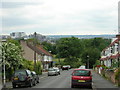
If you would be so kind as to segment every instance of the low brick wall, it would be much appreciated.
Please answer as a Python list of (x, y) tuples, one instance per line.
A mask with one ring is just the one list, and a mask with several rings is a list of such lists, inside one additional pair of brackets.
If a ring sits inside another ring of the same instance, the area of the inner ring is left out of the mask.
[[(118, 80), (115, 80), (115, 71), (113, 69), (102, 69), (101, 71), (99, 68), (96, 67), (94, 69), (96, 73), (100, 74), (102, 76), (110, 80), (110, 81), (118, 85), (119, 84), (120, 87), (120, 75)], [(100, 71), (99, 71), (100, 70)]]
[(105, 77), (106, 77), (114, 83), (116, 83), (114, 70), (109, 70), (109, 69), (105, 71)]

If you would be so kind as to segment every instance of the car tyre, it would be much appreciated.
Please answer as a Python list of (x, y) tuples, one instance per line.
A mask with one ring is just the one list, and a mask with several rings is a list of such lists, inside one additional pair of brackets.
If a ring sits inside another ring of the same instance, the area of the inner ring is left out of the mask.
[(21, 88), (21, 85), (18, 85), (19, 88)]
[(29, 86), (32, 87), (33, 85), (33, 83), (31, 79), (30, 84)]
[(37, 80), (37, 83), (39, 83), (39, 80)]
[(17, 85), (13, 84), (13, 88), (16, 88), (16, 86)]
[(34, 87), (37, 83), (35, 79), (33, 86), (34, 84)]
[(71, 84), (71, 88), (74, 88), (76, 86), (72, 85)]
[(92, 89), (92, 85), (91, 86), (90, 84), (89, 89)]

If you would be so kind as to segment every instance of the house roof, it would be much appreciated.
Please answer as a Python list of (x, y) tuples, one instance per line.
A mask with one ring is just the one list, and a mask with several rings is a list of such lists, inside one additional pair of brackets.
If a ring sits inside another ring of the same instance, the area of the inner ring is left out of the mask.
[(109, 45), (109, 46), (102, 50), (103, 51), (104, 51), (115, 44), (116, 43), (120, 42), (119, 41), (117, 38), (116, 40)]
[(51, 56), (53, 55), (44, 49), (43, 48), (41, 45), (37, 45), (36, 48), (37, 48), (44, 54), (50, 56)]
[(27, 42), (27, 46), (33, 50), (33, 51), (37, 51), (35, 52), (39, 54), (44, 54), (48, 56), (52, 56), (53, 55), (46, 50), (40, 45), (36, 45), (35, 47), (32, 43)]
[(118, 39), (117, 39), (109, 45), (109, 47), (115, 45), (113, 44), (118, 43)]

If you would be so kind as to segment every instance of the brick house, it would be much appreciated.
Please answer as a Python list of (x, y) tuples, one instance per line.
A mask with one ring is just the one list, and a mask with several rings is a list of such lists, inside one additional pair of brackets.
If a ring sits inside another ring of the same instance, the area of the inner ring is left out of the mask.
[(44, 68), (45, 70), (49, 68), (50, 67), (52, 67), (52, 58), (53, 58), (51, 53), (48, 51), (47, 51), (44, 49), (43, 48), (41, 45), (38, 45), (34, 46), (33, 43), (24, 41), (25, 40), (21, 40), (21, 42), (20, 40), (21, 46), (23, 50), (23, 56), (25, 59), (34, 61), (34, 52), (36, 52), (36, 62), (41, 61), (42, 63), (43, 70)]

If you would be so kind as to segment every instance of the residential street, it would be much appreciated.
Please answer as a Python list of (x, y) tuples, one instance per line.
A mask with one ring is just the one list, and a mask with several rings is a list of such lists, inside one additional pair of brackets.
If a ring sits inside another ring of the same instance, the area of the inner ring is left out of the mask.
[[(61, 75), (55, 76), (47, 76), (47, 73), (44, 73), (44, 75), (40, 76), (40, 83), (35, 86), (31, 87), (34, 88), (67, 88), (65, 89), (70, 88), (71, 88), (71, 76), (72, 70), (66, 71), (68, 70), (64, 71), (61, 71)], [(93, 70), (92, 74), (93, 72), (93, 87), (92, 85), (93, 89), (94, 90), (96, 90), (101, 88), (104, 89), (102, 88), (109, 89), (107, 88), (111, 89), (109, 88), (113, 89), (118, 90), (118, 86), (117, 88), (114, 84), (100, 76), (101, 75), (96, 74)], [(93, 90), (86, 87), (85, 88), (81, 87), (83, 88), (74, 88), (77, 89), (86, 89)], [(15, 88), (18, 89), (31, 89), (29, 88), (23, 87), (21, 88)]]

